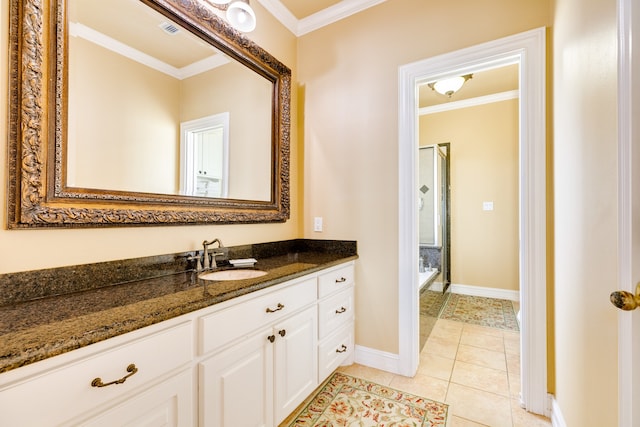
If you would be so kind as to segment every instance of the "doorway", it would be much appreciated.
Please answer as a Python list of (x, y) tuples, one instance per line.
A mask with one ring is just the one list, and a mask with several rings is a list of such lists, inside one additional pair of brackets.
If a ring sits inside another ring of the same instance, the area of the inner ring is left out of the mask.
[(449, 143), (442, 143), (425, 146), (420, 145), (418, 156), (418, 212), (419, 250), (418, 281), (420, 308), (419, 324), (420, 340), (420, 350), (423, 349), (448, 299), (450, 291), (451, 276), (450, 247), (450, 166), (451, 152)]
[(542, 28), (403, 66), (399, 69), (399, 299), (399, 373), (410, 376), (416, 372), (419, 360), (418, 313), (418, 271), (417, 202), (415, 195), (417, 176), (416, 166), (417, 144), (417, 111), (416, 88), (418, 84), (457, 75), (463, 75), (507, 63), (518, 63), (520, 70), (519, 184), (520, 202), (519, 210), (521, 319), (521, 351), (522, 405), (531, 412), (548, 415), (547, 382), (546, 293), (546, 237), (545, 78), (545, 29)]

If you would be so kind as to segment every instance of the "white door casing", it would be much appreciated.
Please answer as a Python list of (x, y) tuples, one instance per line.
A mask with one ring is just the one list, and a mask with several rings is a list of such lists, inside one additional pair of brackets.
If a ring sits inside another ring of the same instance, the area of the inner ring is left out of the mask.
[[(640, 108), (640, 76), (632, 71), (640, 68), (640, 8), (631, 0), (618, 0), (618, 7), (618, 171), (618, 200), (619, 279), (618, 288), (634, 293), (636, 284), (640, 282), (640, 132), (638, 126), (638, 112)], [(623, 427), (640, 425), (640, 340), (640, 309), (630, 312), (620, 312), (619, 317), (618, 371), (619, 375), (619, 426)]]
[(405, 65), (399, 68), (399, 315), (399, 340), (398, 373), (409, 376), (415, 373), (419, 362), (418, 315), (418, 252), (417, 201), (416, 196), (418, 139), (417, 134), (418, 107), (417, 100), (417, 84), (434, 80), (456, 74), (460, 75), (510, 63), (520, 63), (520, 128), (519, 132), (520, 253), (521, 341), (521, 400), (526, 409), (531, 412), (549, 415), (547, 392), (546, 249), (546, 147), (545, 114), (545, 27), (501, 39)]

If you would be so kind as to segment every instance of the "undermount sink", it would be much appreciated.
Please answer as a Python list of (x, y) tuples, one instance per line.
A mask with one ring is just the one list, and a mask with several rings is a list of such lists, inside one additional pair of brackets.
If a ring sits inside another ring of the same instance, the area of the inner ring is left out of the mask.
[(243, 280), (260, 277), (265, 275), (268, 273), (266, 271), (251, 269), (237, 269), (233, 270), (224, 270), (209, 272), (199, 275), (197, 278), (210, 281), (222, 281)]

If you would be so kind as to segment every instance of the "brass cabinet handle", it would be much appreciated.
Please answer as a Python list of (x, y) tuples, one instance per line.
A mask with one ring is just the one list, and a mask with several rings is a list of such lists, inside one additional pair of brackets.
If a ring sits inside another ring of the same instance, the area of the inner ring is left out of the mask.
[(127, 365), (126, 371), (130, 373), (121, 378), (107, 383), (103, 383), (100, 377), (95, 378), (91, 383), (91, 387), (104, 387), (115, 384), (120, 384), (124, 383), (127, 379), (138, 372), (138, 368), (133, 364)]
[(336, 349), (336, 352), (339, 353), (343, 353), (347, 351), (347, 347), (343, 344), (344, 345), (341, 345), (340, 349)]
[(267, 313), (273, 313), (283, 309), (284, 307), (284, 305), (280, 303), (278, 303), (276, 308), (274, 309), (268, 307), (266, 310)]
[(278, 332), (281, 337), (284, 337), (286, 335), (286, 331), (287, 330), (283, 329)]
[(336, 315), (337, 314), (340, 314), (346, 312), (347, 309), (344, 307), (339, 308), (341, 309), (335, 310)]
[(346, 281), (347, 279), (345, 277), (341, 277), (341, 278), (335, 280), (336, 283), (341, 283)]
[(640, 282), (636, 287), (636, 291), (635, 295), (627, 291), (616, 291), (610, 294), (610, 299), (613, 305), (622, 310), (629, 311), (636, 309), (640, 304)]
[(271, 335), (266, 338), (272, 343), (274, 342), (276, 337), (274, 336), (276, 335)]

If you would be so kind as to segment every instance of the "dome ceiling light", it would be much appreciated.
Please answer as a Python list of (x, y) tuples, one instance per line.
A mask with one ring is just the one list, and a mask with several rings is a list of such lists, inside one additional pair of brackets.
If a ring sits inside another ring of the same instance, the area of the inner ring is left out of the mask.
[(226, 18), (233, 28), (242, 32), (250, 32), (254, 30), (256, 26), (256, 17), (255, 13), (249, 4), (249, 0), (202, 0), (207, 5), (226, 12)]
[(460, 89), (464, 84), (468, 80), (472, 78), (473, 74), (468, 74), (466, 75), (453, 77), (440, 80), (427, 84), (431, 89), (443, 95), (450, 97)]

